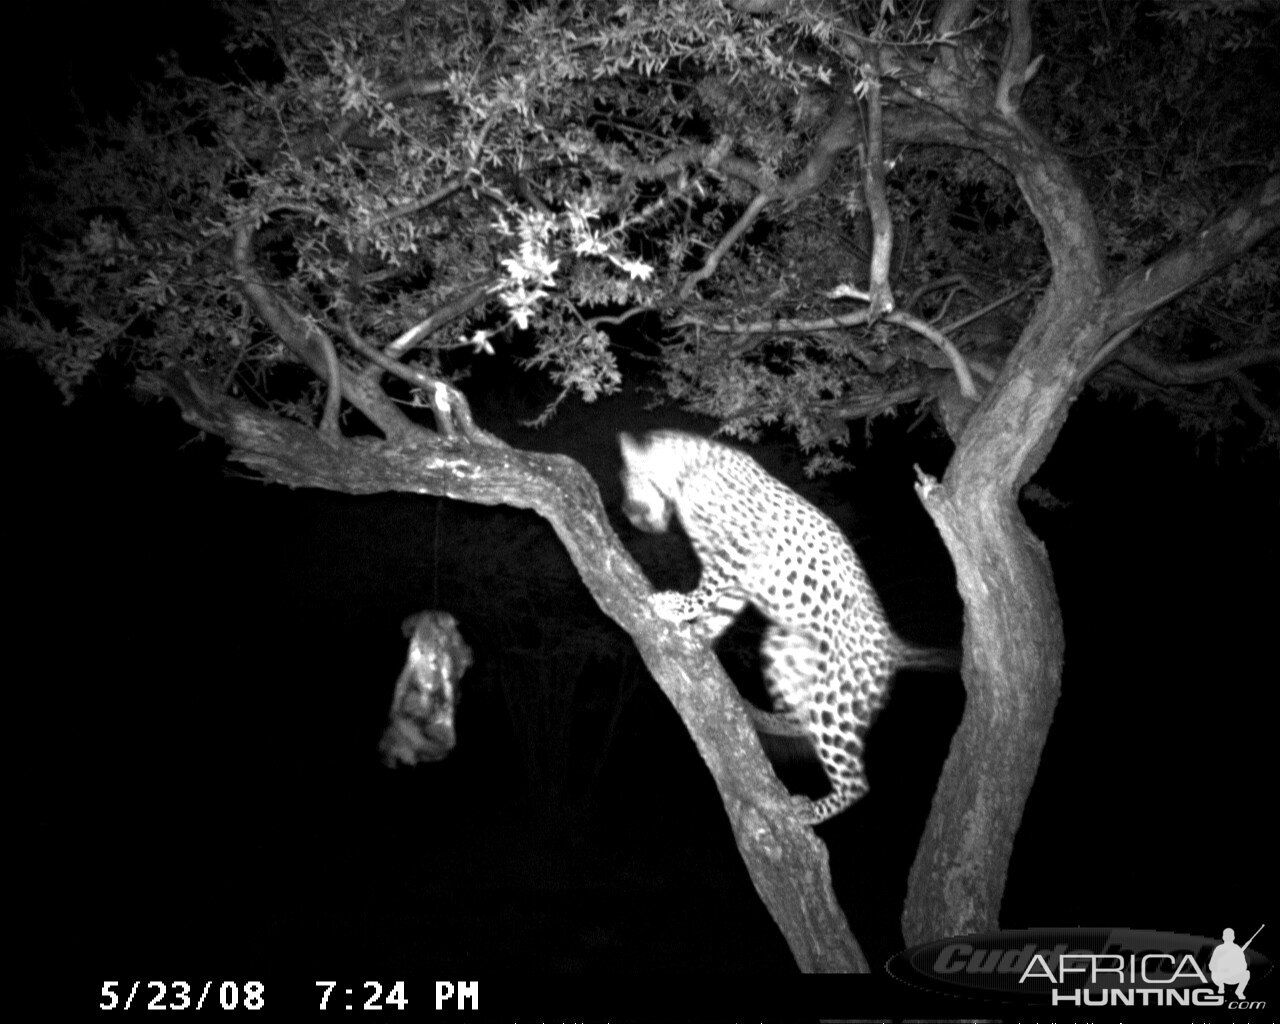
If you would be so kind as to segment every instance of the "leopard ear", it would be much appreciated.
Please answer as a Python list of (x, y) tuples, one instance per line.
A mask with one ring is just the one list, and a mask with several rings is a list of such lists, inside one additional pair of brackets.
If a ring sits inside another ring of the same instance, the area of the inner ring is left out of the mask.
[(645, 447), (644, 442), (639, 441), (626, 432), (620, 432), (618, 438), (620, 447), (624, 460), (629, 460), (643, 454)]

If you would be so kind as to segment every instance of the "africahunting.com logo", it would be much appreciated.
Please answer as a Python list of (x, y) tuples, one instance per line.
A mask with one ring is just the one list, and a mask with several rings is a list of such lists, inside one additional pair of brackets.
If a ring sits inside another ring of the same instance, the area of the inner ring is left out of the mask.
[(1067, 1007), (1222, 1007), (1230, 1009), (1264, 1009), (1266, 1002), (1245, 993), (1270, 972), (1272, 962), (1251, 946), (1262, 925), (1242, 944), (1237, 944), (1234, 929), (1226, 928), (1218, 939), (1178, 933), (1121, 929), (1046, 929), (1009, 931), (944, 939), (909, 949), (893, 957), (886, 966), (890, 975), (902, 982), (936, 993)]

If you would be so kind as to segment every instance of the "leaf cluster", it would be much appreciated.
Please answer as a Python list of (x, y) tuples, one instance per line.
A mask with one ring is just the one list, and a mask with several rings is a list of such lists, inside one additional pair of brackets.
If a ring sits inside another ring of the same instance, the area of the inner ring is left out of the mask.
[[(242, 269), (228, 257), (239, 232), (251, 231), (256, 270), (304, 329), (340, 339), (350, 330), (381, 348), (419, 324), (408, 359), (436, 377), (461, 377), (476, 360), (504, 359), (548, 373), (561, 392), (592, 400), (620, 386), (616, 347), (636, 312), (659, 311), (674, 328), (656, 343), (669, 395), (745, 434), (782, 422), (818, 451), (843, 438), (845, 421), (926, 397), (942, 363), (917, 337), (882, 322), (752, 336), (706, 326), (806, 320), (841, 312), (826, 294), (838, 285), (865, 286), (872, 244), (858, 152), (867, 82), (911, 83), (910, 60), (949, 52), (991, 79), (999, 65), (1003, 6), (979, 4), (960, 30), (933, 31), (927, 4), (728, 3), (717, 0), (502, 2), (223, 0), (229, 27), (222, 75), (199, 78), (172, 60), (129, 117), (83, 124), (78, 146), (35, 156), (26, 183), (27, 242), (4, 332), (38, 355), (69, 397), (109, 354), (140, 370), (193, 363), (237, 393), (305, 418), (316, 413), (325, 393), (246, 297)], [(1218, 212), (1238, 187), (1277, 167), (1278, 102), (1258, 108), (1258, 84), (1275, 62), (1275, 27), (1249, 11), (1215, 20), (1197, 5), (1039, 4), (1036, 45), (1049, 56), (1024, 98), (1026, 116), (1046, 129), (1083, 174), (1115, 273), (1149, 261)], [(976, 153), (927, 144), (888, 151), (887, 199), (895, 228), (893, 278), (900, 305), (932, 323), (957, 322), (1003, 294), (1026, 293), (1004, 309), (1003, 338), (991, 348), (991, 317), (962, 329), (956, 344), (982, 357), (1008, 349), (1048, 269), (1039, 229), (1010, 176)], [(1158, 323), (1175, 350), (1215, 352), (1249, 336), (1274, 337), (1276, 252), (1264, 246), (1213, 285), (1186, 298)], [(802, 190), (837, 118), (854, 109), (855, 132)], [(717, 250), (755, 198), (782, 195), (734, 243)], [(359, 372), (365, 358), (339, 344), (340, 361)], [(714, 254), (715, 272), (689, 282)]]

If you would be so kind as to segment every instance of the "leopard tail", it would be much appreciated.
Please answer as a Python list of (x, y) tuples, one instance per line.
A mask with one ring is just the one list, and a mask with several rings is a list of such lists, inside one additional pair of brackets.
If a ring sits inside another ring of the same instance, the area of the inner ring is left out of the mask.
[(895, 671), (904, 669), (922, 671), (956, 672), (960, 670), (963, 651), (958, 647), (932, 647), (918, 646), (898, 639), (894, 653), (894, 665)]

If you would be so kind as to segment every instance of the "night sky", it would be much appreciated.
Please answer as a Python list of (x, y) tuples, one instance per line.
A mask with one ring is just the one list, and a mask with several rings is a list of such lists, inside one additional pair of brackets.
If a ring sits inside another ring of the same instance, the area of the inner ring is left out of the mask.
[[(197, 438), (168, 403), (140, 406), (98, 383), (68, 410), (25, 358), (3, 354), (11, 619), (21, 827), (15, 830), (40, 911), (30, 941), (40, 967), (71, 964), (69, 979), (94, 997), (103, 977), (223, 976), (487, 978), (517, 1004), (524, 975), (577, 975), (608, 1006), (604, 976), (626, 975), (616, 994), (673, 973), (700, 980), (711, 999), (796, 970), (739, 861), (719, 799), (681, 724), (620, 630), (593, 605), (548, 527), (531, 514), (406, 495), (356, 497), (262, 485), (226, 462), (221, 441)], [(1081, 398), (1036, 482), (1055, 502), (1023, 509), (1051, 553), (1068, 645), (1062, 699), (1014, 853), (1000, 924), (1005, 927), (1126, 925), (1214, 936), (1229, 924), (1245, 934), (1277, 917), (1275, 857), (1262, 827), (1274, 808), (1276, 636), (1280, 617), (1280, 487), (1273, 460), (1185, 433), (1158, 410)], [(956, 675), (904, 675), (869, 740), (870, 796), (820, 830), (852, 929), (875, 966), (903, 947), (898, 924), (909, 868), (964, 696)], [(857, 546), (899, 632), (919, 643), (956, 644), (961, 616), (949, 560), (912, 490), (915, 464), (941, 475), (948, 442), (905, 417), (878, 425), (853, 455), (856, 471), (815, 485), (802, 480), (794, 447), (774, 443), (752, 453), (834, 516)], [(476, 659), (462, 686), (458, 749), (442, 764), (390, 772), (378, 763), (377, 742), (404, 651), (400, 619), (429, 606), (453, 611)], [(568, 452), (589, 468), (613, 514), (618, 502), (616, 431), (675, 425), (707, 433), (713, 425), (626, 395), (590, 406), (568, 402), (547, 432), (520, 429), (498, 386), (473, 395), (478, 422), (518, 447)], [(680, 539), (639, 537), (615, 515), (615, 527), (658, 585), (691, 587), (697, 567)], [(124, 89), (84, 41), (40, 68), (39, 91), (92, 65), (108, 92)], [(803, 789), (817, 769), (793, 763), (784, 778)], [(794, 978), (773, 992), (810, 993)], [(571, 1013), (574, 989), (555, 989)]]

